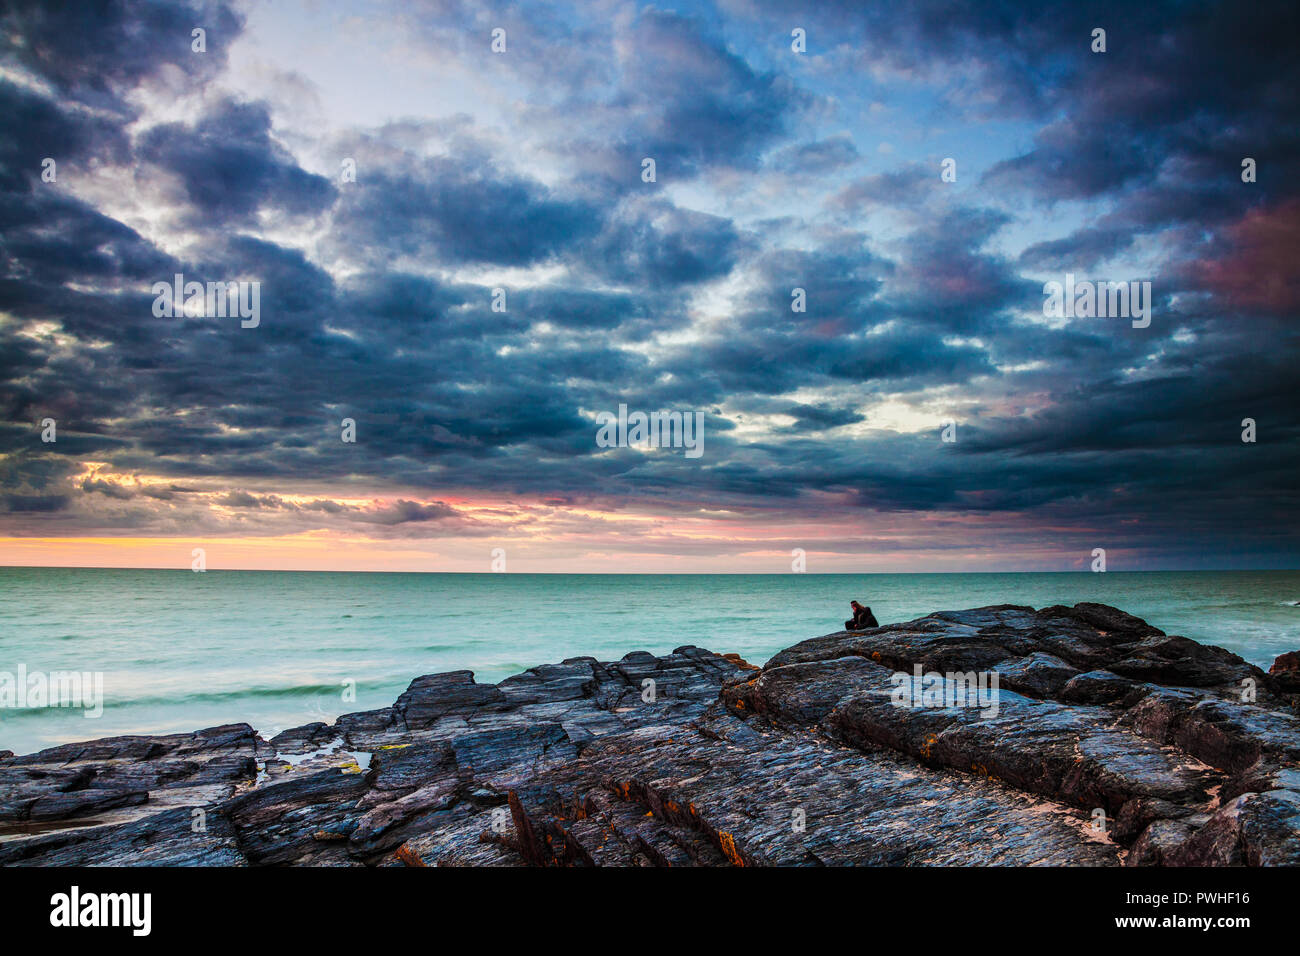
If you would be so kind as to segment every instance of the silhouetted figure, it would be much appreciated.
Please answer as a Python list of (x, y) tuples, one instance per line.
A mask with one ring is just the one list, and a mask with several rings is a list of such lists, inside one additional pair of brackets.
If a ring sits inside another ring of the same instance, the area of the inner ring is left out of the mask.
[(854, 599), (851, 603), (853, 618), (845, 623), (845, 630), (857, 630), (878, 627), (879, 625), (870, 608), (862, 605)]

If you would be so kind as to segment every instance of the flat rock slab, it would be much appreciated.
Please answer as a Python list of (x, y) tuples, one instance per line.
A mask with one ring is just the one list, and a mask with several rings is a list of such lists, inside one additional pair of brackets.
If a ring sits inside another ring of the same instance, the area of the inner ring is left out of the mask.
[(1006, 605), (933, 614), (915, 621), (805, 640), (775, 655), (762, 669), (692, 646), (659, 657), (636, 651), (613, 663), (577, 657), (483, 686), (467, 670), (417, 677), (392, 706), (286, 730), (268, 742), (242, 723), (180, 735), (105, 738), (19, 757), (0, 750), (0, 865), (390, 865), (395, 866), (1300, 865), (1300, 726), (1294, 682), (1264, 673), (1229, 652), (1167, 634), (1113, 607), (1083, 604), (1043, 609)]

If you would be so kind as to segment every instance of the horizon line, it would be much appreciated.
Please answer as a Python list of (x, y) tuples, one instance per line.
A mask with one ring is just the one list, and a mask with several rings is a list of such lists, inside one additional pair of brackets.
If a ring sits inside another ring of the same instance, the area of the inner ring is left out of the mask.
[(197, 573), (223, 572), (230, 573), (355, 574), (445, 575), (586, 576), (866, 576), (1010, 574), (1148, 574), (1171, 573), (1275, 573), (1300, 572), (1297, 567), (1267, 568), (1167, 568), (1112, 570), (1097, 572), (1086, 569), (1039, 569), (960, 571), (827, 571), (823, 572), (765, 571), (469, 571), (443, 570), (369, 569), (219, 568), (208, 568), (201, 572), (185, 567), (163, 567), (149, 566), (129, 567), (106, 565), (21, 565), (0, 563), (0, 570), (68, 570), (169, 571)]

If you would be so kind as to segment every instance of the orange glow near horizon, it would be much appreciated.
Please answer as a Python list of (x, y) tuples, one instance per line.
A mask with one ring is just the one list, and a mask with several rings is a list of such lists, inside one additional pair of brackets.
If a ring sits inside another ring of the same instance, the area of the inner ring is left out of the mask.
[(119, 537), (46, 538), (0, 538), (0, 566), (144, 568), (191, 568), (194, 548), (203, 548), (208, 569), (336, 571), (439, 571), (452, 570), (437, 553), (412, 547), (394, 548), (394, 542), (345, 539), (337, 535), (311, 532), (283, 537), (219, 537), (198, 539)]
[[(193, 548), (203, 547), (207, 570), (426, 572), (490, 572), (493, 548), (504, 548), (508, 571), (535, 573), (790, 573), (792, 557), (789, 548), (765, 546), (761, 538), (712, 539), (718, 550), (713, 553), (675, 554), (641, 548), (632, 540), (611, 548), (611, 542), (476, 538), (383, 540), (320, 531), (277, 537), (164, 538), (160, 537), (0, 537), (0, 566), (138, 568), (191, 568)], [(811, 539), (805, 553), (808, 573), (904, 573), (958, 571), (1081, 570), (1051, 551), (988, 552), (978, 548), (957, 548), (937, 554), (925, 547), (882, 553), (848, 553), (820, 549)], [(711, 539), (690, 537), (698, 545)]]
[[(454, 572), (491, 572), (494, 549), (504, 549), (507, 572), (540, 573), (791, 573), (797, 548), (809, 573), (892, 573), (1085, 569), (1088, 551), (1065, 545), (1073, 528), (1031, 529), (1020, 513), (872, 512), (850, 506), (830, 495), (819, 496), (813, 513), (676, 500), (670, 507), (624, 502), (607, 509), (594, 502), (571, 503), (539, 497), (496, 496), (454, 489), (435, 495), (410, 489), (329, 495), (324, 489), (272, 487), (229, 490), (229, 485), (188, 482), (182, 497), (155, 500), (140, 490), (170, 482), (158, 476), (116, 473), (95, 462), (86, 462), (79, 481), (103, 483), (104, 496), (87, 493), (77, 500), (88, 520), (120, 518), (119, 508), (151, 509), (158, 523), (119, 537), (100, 528), (79, 535), (51, 536), (34, 520), (20, 533), (0, 537), (0, 566), (190, 569), (195, 548), (203, 548), (207, 570)], [(193, 526), (193, 534), (176, 535), (174, 527)], [(173, 527), (155, 531), (164, 520)], [(1112, 561), (1125, 557), (1113, 550)]]

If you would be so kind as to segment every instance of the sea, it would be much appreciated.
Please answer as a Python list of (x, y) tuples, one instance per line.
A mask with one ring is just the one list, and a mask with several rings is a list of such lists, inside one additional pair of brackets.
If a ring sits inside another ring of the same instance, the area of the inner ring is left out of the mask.
[(663, 654), (685, 644), (738, 654), (755, 665), (800, 640), (839, 630), (850, 615), (850, 598), (868, 604), (882, 624), (909, 620), (932, 612), (1006, 603), (1039, 607), (1088, 601), (1115, 605), (1170, 633), (1221, 646), (1266, 669), (1278, 654), (1300, 648), (1300, 571), (873, 574), (645, 574), (377, 573), (0, 567), (0, 682), (60, 671), (99, 675), (102, 707), (41, 707), (15, 693), (0, 709), (0, 750), (27, 753), (61, 743), (116, 735), (182, 732), (245, 721), (265, 735), (349, 712), (387, 707), (417, 675), (469, 668), (480, 682), (495, 682), (532, 666), (584, 655), (613, 661), (636, 649)]

